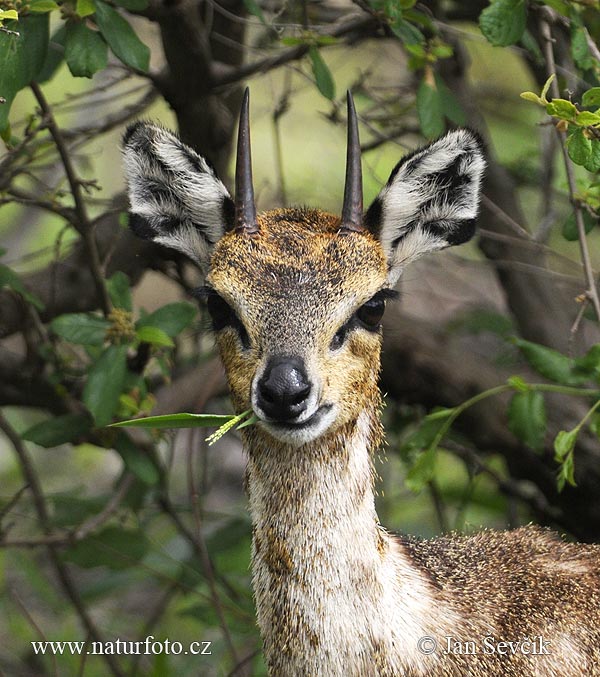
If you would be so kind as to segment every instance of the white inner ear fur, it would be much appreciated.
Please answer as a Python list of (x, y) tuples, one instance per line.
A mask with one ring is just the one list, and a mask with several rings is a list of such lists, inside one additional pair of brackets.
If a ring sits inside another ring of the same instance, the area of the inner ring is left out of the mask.
[[(392, 181), (385, 186), (377, 198), (381, 204), (380, 240), (388, 259), (389, 283), (394, 284), (398, 279), (405, 265), (426, 253), (438, 250), (452, 245), (452, 241), (462, 227), (469, 228), (469, 224), (478, 214), (480, 186), (485, 164), (483, 153), (478, 139), (469, 130), (455, 130), (403, 161)], [(460, 177), (459, 185), (450, 187), (451, 177), (445, 178), (443, 173), (452, 167), (453, 177)], [(428, 229), (426, 224), (435, 224), (433, 228)]]
[(176, 136), (156, 125), (145, 124), (139, 126), (126, 141), (123, 151), (125, 170), (129, 188), (130, 212), (143, 218), (148, 227), (145, 231), (145, 236), (160, 244), (179, 250), (195, 261), (206, 271), (212, 246), (224, 233), (225, 227), (223, 206), (230, 194), (205, 160), (191, 149), (185, 146)]

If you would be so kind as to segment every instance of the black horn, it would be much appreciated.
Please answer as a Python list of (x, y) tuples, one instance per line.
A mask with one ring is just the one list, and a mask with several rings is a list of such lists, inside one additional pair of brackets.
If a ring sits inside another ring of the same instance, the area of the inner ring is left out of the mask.
[(258, 228), (254, 198), (250, 141), (249, 118), (249, 90), (247, 87), (244, 93), (239, 124), (235, 179), (235, 231), (239, 233), (254, 234), (258, 232)]
[(343, 205), (342, 212), (342, 230), (360, 232), (364, 230), (363, 223), (362, 171), (361, 166), (361, 152), (358, 131), (358, 122), (351, 92), (347, 92), (347, 116), (348, 120), (346, 173)]

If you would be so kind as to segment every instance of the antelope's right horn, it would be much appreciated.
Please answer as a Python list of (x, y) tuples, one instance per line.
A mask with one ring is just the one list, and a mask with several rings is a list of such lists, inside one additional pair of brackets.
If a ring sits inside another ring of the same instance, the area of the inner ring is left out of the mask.
[(246, 88), (243, 98), (239, 124), (235, 178), (235, 233), (258, 234), (258, 228), (254, 198), (251, 155), (249, 121), (249, 89)]

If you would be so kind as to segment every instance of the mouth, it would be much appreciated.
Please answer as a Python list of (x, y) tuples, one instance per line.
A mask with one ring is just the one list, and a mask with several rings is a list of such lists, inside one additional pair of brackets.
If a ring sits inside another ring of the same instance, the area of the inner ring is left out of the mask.
[(284, 442), (299, 445), (313, 440), (322, 435), (330, 426), (335, 416), (333, 404), (324, 404), (317, 409), (309, 418), (299, 422), (290, 421), (280, 422), (264, 420), (260, 420), (260, 424), (274, 437)]
[(326, 404), (321, 406), (307, 419), (300, 422), (268, 422), (269, 425), (275, 428), (283, 430), (301, 430), (310, 428), (315, 425), (318, 424), (325, 414), (331, 410), (333, 405), (329, 404)]

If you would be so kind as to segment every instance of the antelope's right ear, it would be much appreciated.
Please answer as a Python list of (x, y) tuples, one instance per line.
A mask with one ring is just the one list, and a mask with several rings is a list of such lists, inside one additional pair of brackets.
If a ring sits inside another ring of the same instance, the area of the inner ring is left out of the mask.
[(176, 136), (159, 126), (143, 122), (136, 122), (127, 129), (123, 139), (123, 154), (130, 204), (130, 226), (133, 232), (140, 237), (180, 251), (196, 262), (206, 273), (212, 248), (225, 232), (233, 227), (234, 215), (234, 204), (228, 192), (206, 160), (180, 141)]
[(477, 134), (467, 129), (456, 129), (425, 147), (405, 156), (395, 167), (386, 185), (365, 214), (365, 226), (380, 240), (388, 261), (388, 282), (393, 285), (406, 265), (424, 254), (466, 242), (475, 233), (475, 221), (478, 211), (481, 181), (485, 166), (482, 142)]

